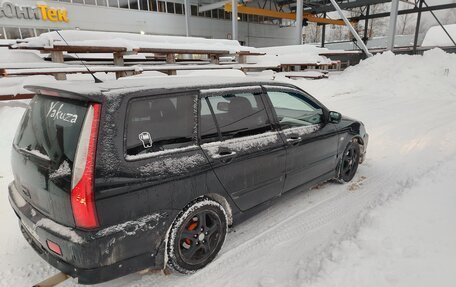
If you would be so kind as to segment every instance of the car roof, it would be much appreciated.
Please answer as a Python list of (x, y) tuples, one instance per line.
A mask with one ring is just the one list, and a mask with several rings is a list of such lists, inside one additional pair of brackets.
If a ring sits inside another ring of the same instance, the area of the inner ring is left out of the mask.
[(195, 89), (231, 87), (235, 87), (253, 85), (284, 85), (291, 86), (290, 84), (269, 80), (260, 80), (248, 77), (232, 77), (180, 76), (163, 76), (165, 77), (123, 78), (120, 80), (111, 80), (100, 83), (90, 83), (78, 81), (62, 81), (25, 86), (25, 88), (38, 93), (44, 90), (49, 90), (62, 92), (67, 95), (73, 95), (77, 98), (83, 98), (96, 101), (101, 101), (104, 93), (113, 92), (120, 94), (136, 91), (150, 90), (177, 89)]

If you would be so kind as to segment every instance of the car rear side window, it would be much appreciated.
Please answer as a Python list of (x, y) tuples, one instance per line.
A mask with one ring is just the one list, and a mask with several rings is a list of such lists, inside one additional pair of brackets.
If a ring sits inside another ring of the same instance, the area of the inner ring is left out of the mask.
[[(207, 97), (207, 101), (214, 114), (217, 126), (223, 139), (227, 139), (245, 136), (260, 134), (271, 130), (271, 125), (261, 97), (261, 93), (237, 93), (213, 96)], [(201, 120), (202, 120), (200, 131), (201, 138), (214, 134), (214, 125), (211, 118), (203, 114), (204, 103), (205, 99), (203, 97), (202, 102)], [(206, 118), (207, 122), (203, 122)]]
[(73, 163), (82, 126), (87, 110), (87, 104), (83, 102), (61, 98), (38, 95), (34, 97), (24, 115), (14, 142), (16, 148), (40, 158), (51, 162), (58, 165), (67, 160), (70, 165)]
[(178, 96), (162, 97), (158, 98), (152, 97), (145, 99), (131, 101), (128, 108), (127, 118), (126, 139), (126, 151), (127, 155), (135, 155), (144, 154), (179, 148), (192, 145), (194, 137), (193, 132), (194, 125), (193, 108), (194, 98), (191, 96)]

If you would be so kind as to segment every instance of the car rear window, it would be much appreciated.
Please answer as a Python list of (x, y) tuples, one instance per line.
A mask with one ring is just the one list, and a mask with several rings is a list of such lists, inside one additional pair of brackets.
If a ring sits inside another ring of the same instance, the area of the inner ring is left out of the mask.
[(59, 165), (65, 161), (71, 164), (73, 163), (82, 126), (87, 110), (87, 103), (61, 98), (36, 95), (32, 100), (24, 115), (14, 142), (16, 148), (29, 153), (43, 159)]

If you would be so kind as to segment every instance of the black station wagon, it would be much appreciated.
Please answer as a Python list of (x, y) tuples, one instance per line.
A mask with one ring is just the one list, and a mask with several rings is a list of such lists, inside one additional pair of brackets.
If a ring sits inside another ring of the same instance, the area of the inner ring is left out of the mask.
[(170, 268), (182, 273), (190, 273), (202, 268), (213, 260), (221, 248), (228, 228), (269, 205), (275, 199), (287, 192), (305, 190), (318, 183), (331, 179), (347, 182), (353, 178), (359, 164), (364, 159), (368, 138), (363, 124), (330, 111), (317, 100), (293, 85), (274, 81), (253, 81), (246, 78), (220, 78), (160, 77), (160, 78), (126, 80), (84, 85), (69, 81), (47, 85), (26, 87), (36, 94), (25, 113), (13, 143), (12, 156), (13, 181), (9, 187), (10, 202), (18, 217), (23, 235), (42, 258), (64, 273), (77, 278), (79, 283), (91, 284), (105, 281), (147, 268), (158, 269)]

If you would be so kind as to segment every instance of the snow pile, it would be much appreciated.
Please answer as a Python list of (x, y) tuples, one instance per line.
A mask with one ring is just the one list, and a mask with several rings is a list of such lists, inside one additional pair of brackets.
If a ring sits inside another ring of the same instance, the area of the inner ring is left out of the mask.
[(266, 64), (330, 64), (331, 60), (323, 56), (318, 55), (321, 53), (328, 52), (329, 50), (325, 48), (320, 48), (310, 45), (292, 45), (288, 46), (282, 46), (272, 47), (258, 48), (257, 51), (261, 53), (267, 53), (263, 56), (247, 56), (247, 63)]
[[(349, 95), (367, 96), (375, 98), (381, 95), (388, 98), (395, 97), (400, 97), (404, 95), (423, 98), (431, 100), (437, 97), (454, 97), (454, 91), (456, 91), (456, 54), (452, 54), (446, 53), (440, 49), (436, 48), (425, 52), (423, 56), (395, 55), (391, 52), (385, 52), (362, 62), (358, 65), (349, 67), (339, 76), (330, 81), (324, 81), (320, 83), (309, 81), (293, 81), (292, 83), (298, 84), (305, 90), (314, 91), (315, 96), (344, 96)], [(320, 88), (323, 83), (325, 88)]]
[[(235, 53), (241, 51), (246, 51), (255, 50), (254, 48), (242, 47), (238, 41), (221, 39), (209, 39), (193, 37), (164, 36), (154, 35), (144, 35), (129, 33), (103, 32), (70, 30), (59, 31), (60, 35), (56, 32), (44, 33), (37, 37), (27, 39), (28, 42), (16, 44), (20, 47), (52, 47), (57, 44), (62, 45), (81, 46), (101, 46), (124, 47), (130, 51), (134, 49), (143, 48), (172, 49), (184, 49), (207, 50), (229, 51), (231, 53)], [(67, 42), (63, 41), (62, 36)]]
[[(428, 30), (422, 43), (423, 48), (424, 47), (429, 46), (433, 47), (434, 46), (438, 46), (442, 47), (447, 46), (455, 46), (455, 45), (448, 36), (442, 28), (441, 26), (433, 26)], [(448, 25), (444, 25), (445, 28), (449, 34), (450, 34), (454, 41), (456, 41), (456, 24), (452, 24)]]

